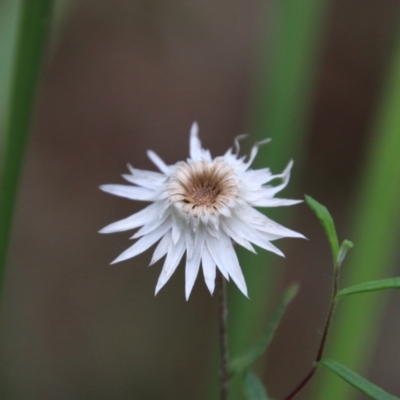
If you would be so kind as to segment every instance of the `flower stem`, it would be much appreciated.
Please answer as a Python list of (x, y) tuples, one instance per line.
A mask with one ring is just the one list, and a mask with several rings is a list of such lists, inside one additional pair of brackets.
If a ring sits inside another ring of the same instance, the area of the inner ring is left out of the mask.
[(229, 373), (228, 369), (229, 357), (228, 346), (227, 323), (228, 308), (227, 301), (227, 294), (226, 281), (221, 273), (218, 270), (217, 275), (218, 286), (219, 304), (219, 328), (220, 350), (221, 359), (220, 370), (220, 388), (221, 400), (228, 400), (229, 380)]
[(339, 271), (339, 267), (335, 266), (332, 292), (330, 305), (322, 336), (320, 344), (314, 364), (313, 368), (299, 384), (284, 400), (290, 400), (294, 399), (301, 390), (305, 387), (315, 374), (318, 368), (317, 364), (322, 358), (325, 347), (327, 337), (336, 305), (336, 301), (335, 299), (338, 289)]

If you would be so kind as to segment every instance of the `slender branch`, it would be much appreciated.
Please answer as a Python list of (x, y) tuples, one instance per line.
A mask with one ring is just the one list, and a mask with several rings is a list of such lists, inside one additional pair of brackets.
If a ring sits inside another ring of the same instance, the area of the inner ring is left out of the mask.
[(219, 327), (220, 349), (221, 360), (220, 369), (220, 388), (221, 400), (228, 400), (229, 380), (229, 373), (228, 369), (229, 357), (228, 346), (227, 323), (228, 306), (227, 303), (227, 294), (226, 281), (220, 272), (218, 271), (217, 277), (218, 283), (219, 307)]
[(336, 305), (336, 301), (335, 299), (338, 289), (339, 272), (339, 268), (335, 266), (332, 292), (330, 305), (322, 336), (313, 368), (311, 370), (295, 389), (284, 399), (286, 400), (290, 400), (294, 399), (297, 394), (305, 387), (315, 374), (318, 368), (317, 364), (322, 358), (325, 347), (328, 334), (331, 323)]

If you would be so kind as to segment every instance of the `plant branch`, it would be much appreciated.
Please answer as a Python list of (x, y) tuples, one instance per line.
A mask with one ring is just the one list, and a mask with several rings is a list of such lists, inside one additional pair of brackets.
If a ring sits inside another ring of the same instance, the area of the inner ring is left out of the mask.
[(318, 368), (318, 362), (321, 361), (325, 347), (328, 334), (331, 323), (336, 305), (336, 301), (335, 298), (338, 291), (339, 267), (335, 266), (332, 292), (330, 305), (322, 336), (315, 361), (312, 369), (293, 391), (284, 399), (286, 400), (290, 400), (294, 399), (297, 394), (305, 387), (315, 374)]

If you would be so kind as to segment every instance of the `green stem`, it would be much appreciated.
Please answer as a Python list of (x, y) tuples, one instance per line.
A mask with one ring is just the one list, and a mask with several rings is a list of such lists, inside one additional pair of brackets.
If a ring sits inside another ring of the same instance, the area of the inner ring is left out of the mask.
[(330, 305), (322, 336), (321, 340), (315, 361), (314, 365), (310, 371), (306, 376), (300, 383), (284, 400), (291, 400), (295, 398), (306, 386), (312, 378), (313, 378), (319, 367), (318, 364), (321, 360), (324, 352), (329, 331), (333, 317), (334, 312), (336, 307), (336, 296), (338, 292), (339, 278), (339, 274), (340, 270), (338, 266), (335, 266), (334, 271), (333, 285)]
[(29, 130), (38, 78), (42, 61), (42, 56), (51, 13), (52, 0), (21, 0), (20, 18), (10, 94), (5, 132), (5, 139), (2, 158), (0, 188), (0, 289), (3, 279), (13, 215), (25, 145), (27, 134)]
[(221, 358), (220, 369), (220, 386), (221, 400), (228, 400), (229, 392), (229, 362), (228, 339), (227, 325), (228, 315), (227, 288), (227, 284), (225, 279), (222, 274), (218, 270), (217, 276), (219, 303), (219, 327), (220, 349)]

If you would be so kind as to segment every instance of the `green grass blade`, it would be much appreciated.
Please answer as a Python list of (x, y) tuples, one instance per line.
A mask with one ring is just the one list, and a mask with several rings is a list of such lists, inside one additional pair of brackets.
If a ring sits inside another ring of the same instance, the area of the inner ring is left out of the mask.
[(4, 128), (4, 121), (8, 96), (10, 89), (12, 62), (15, 46), (17, 25), (18, 11), (18, 1), (7, 0), (7, 1), (0, 2), (0, 80), (0, 152), (3, 146), (2, 147)]
[(399, 400), (399, 398), (387, 393), (384, 390), (373, 384), (363, 377), (341, 364), (333, 360), (327, 359), (325, 360), (321, 360), (318, 364), (325, 366), (352, 386), (354, 387), (374, 400)]
[(262, 357), (272, 340), (286, 309), (298, 292), (298, 285), (293, 285), (288, 289), (286, 290), (264, 333), (260, 340), (255, 343), (248, 351), (234, 359), (232, 361), (230, 365), (230, 373), (232, 376), (244, 372)]
[[(273, 139), (272, 143), (260, 149), (259, 155), (255, 161), (254, 168), (270, 167), (274, 173), (281, 171), (291, 158), (295, 160), (293, 175), (300, 174), (302, 153), (306, 139), (308, 117), (312, 102), (312, 96), (319, 57), (319, 46), (322, 38), (323, 24), (327, 10), (328, 0), (279, 1), (272, 18), (277, 27), (273, 35), (269, 52), (259, 48), (265, 61), (260, 61), (262, 71), (255, 83), (255, 96), (253, 108), (250, 113), (252, 120), (250, 132), (256, 133), (255, 141), (269, 137)], [(230, 294), (230, 308), (235, 316), (230, 322), (230, 345), (233, 353), (238, 353), (247, 348), (262, 327), (262, 317), (268, 309), (269, 295), (273, 293), (272, 283), (276, 281), (271, 266), (280, 262), (279, 258), (261, 250), (257, 256), (245, 251), (240, 251), (240, 259), (249, 289), (250, 302), (233, 289)], [(293, 210), (268, 209), (267, 216), (282, 223)], [(264, 31), (270, 19), (265, 12), (260, 23)], [(289, 188), (295, 187), (291, 183)], [(285, 197), (289, 197), (286, 190)]]
[(42, 61), (42, 56), (50, 15), (52, 0), (22, 0), (20, 11), (15, 56), (13, 65), (8, 112), (5, 129), (5, 138), (2, 157), (0, 189), (0, 281), (2, 278), (5, 264), (14, 208), (18, 185), (18, 180), (20, 172), (26, 138), (29, 129), (33, 106), (35, 91)]
[(247, 400), (269, 400), (267, 393), (262, 383), (256, 375), (249, 372), (244, 375), (243, 384), (244, 392)]
[[(349, 286), (357, 284), (361, 281), (368, 282), (392, 275), (393, 257), (396, 248), (400, 222), (398, 208), (400, 201), (400, 93), (400, 40), (391, 67), (387, 74), (388, 79), (374, 136), (370, 143), (370, 149), (356, 206), (353, 237), (356, 245), (350, 256), (342, 275), (342, 285)], [(353, 369), (361, 371), (367, 367), (377, 333), (378, 321), (383, 310), (385, 296), (381, 296), (377, 299), (370, 296), (352, 296), (336, 315), (328, 346), (329, 353)], [(326, 400), (346, 400), (351, 398), (348, 386), (339, 384), (330, 374), (321, 374), (317, 392), (311, 397)]]
[(322, 225), (328, 239), (331, 249), (334, 264), (336, 267), (338, 263), (339, 249), (339, 243), (333, 219), (327, 208), (315, 200), (311, 197), (306, 195), (305, 198), (307, 204), (310, 208), (316, 215)]
[(341, 289), (336, 295), (335, 299), (338, 299), (344, 296), (354, 294), (364, 293), (373, 291), (377, 291), (391, 289), (400, 289), (400, 277), (393, 278), (389, 278), (381, 280), (373, 281), (355, 285), (347, 288)]

